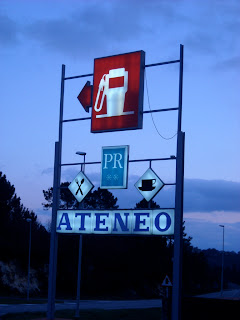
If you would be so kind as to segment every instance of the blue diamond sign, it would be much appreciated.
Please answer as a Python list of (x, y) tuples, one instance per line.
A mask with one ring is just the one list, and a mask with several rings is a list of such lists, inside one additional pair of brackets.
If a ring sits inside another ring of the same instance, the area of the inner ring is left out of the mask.
[(77, 200), (79, 202), (81, 202), (85, 197), (94, 187), (90, 180), (87, 178), (85, 174), (82, 171), (78, 173), (78, 174), (72, 182), (68, 187), (69, 189)]
[(129, 146), (113, 146), (109, 147), (102, 147), (101, 175), (101, 183), (100, 187), (103, 189), (122, 189), (127, 188), (128, 164)]
[(146, 200), (147, 201), (149, 201), (163, 188), (164, 184), (163, 182), (151, 168), (148, 168), (147, 170), (136, 183), (135, 186), (142, 195)]

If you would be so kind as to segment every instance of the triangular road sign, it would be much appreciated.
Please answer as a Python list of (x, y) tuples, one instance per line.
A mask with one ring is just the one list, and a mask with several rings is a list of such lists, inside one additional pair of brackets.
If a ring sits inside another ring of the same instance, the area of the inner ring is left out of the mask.
[(172, 286), (172, 284), (168, 276), (166, 275), (165, 279), (163, 281), (162, 286), (167, 286), (168, 287)]

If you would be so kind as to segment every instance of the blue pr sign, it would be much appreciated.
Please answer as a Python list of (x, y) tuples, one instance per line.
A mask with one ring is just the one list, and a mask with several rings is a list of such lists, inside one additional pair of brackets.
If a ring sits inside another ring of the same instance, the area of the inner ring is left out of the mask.
[(128, 162), (129, 146), (113, 146), (109, 147), (102, 147), (101, 175), (101, 183), (100, 187), (103, 189), (121, 189), (127, 188)]

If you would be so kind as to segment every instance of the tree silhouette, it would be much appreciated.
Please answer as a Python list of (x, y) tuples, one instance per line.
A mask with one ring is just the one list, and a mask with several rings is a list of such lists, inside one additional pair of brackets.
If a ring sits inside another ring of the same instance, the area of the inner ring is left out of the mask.
[[(98, 188), (99, 189), (89, 192), (81, 203), (82, 208), (87, 209), (118, 209), (117, 201), (118, 201), (117, 197), (114, 197), (112, 193), (106, 189), (102, 189)], [(59, 209), (77, 209), (79, 206), (79, 204), (68, 188), (70, 182), (61, 183), (60, 190), (60, 200)], [(53, 189), (52, 187), (47, 190), (43, 190), (43, 194), (46, 201), (45, 203), (41, 203), (46, 210), (52, 207), (53, 195)]]
[[(71, 184), (68, 182), (62, 182), (60, 186), (60, 201), (59, 208), (62, 209), (75, 209), (78, 207), (78, 203), (77, 201), (68, 188), (68, 186)], [(47, 210), (52, 207), (53, 197), (53, 187), (49, 188), (47, 189), (49, 190), (43, 190), (43, 194), (46, 201), (45, 203), (42, 203), (44, 209)]]
[(95, 191), (89, 193), (83, 201), (83, 204), (84, 208), (91, 209), (116, 209), (120, 206), (117, 205), (117, 201), (118, 201), (117, 197), (114, 197), (112, 193), (106, 189), (102, 189), (98, 188), (97, 190), (93, 190)]
[(32, 239), (31, 262), (31, 268), (42, 268), (47, 263), (49, 254), (48, 252), (49, 242), (49, 237), (47, 232), (43, 226), (38, 222), (36, 214), (32, 211), (25, 208), (21, 202), (21, 199), (16, 195), (14, 186), (9, 182), (4, 174), (0, 171), (0, 211), (1, 221), (0, 244), (0, 248), (1, 256), (0, 260), (0, 292), (7, 290), (3, 292), (21, 292), (21, 286), (14, 285), (6, 280), (11, 278), (8, 277), (6, 272), (7, 268), (1, 268), (3, 265), (10, 264), (15, 273), (15, 279), (19, 279), (18, 283), (24, 282), (26, 278), (28, 257), (29, 239), (29, 231), (30, 225), (27, 219), (31, 218)]
[(135, 209), (141, 209), (141, 208), (145, 209), (149, 208), (150, 209), (159, 209), (160, 207), (155, 201), (151, 200), (150, 202), (146, 201), (145, 197), (144, 200), (143, 198), (140, 202), (136, 203)]

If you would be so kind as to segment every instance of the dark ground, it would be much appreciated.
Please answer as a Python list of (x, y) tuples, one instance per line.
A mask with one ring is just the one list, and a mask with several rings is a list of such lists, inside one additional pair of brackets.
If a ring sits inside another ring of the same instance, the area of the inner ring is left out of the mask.
[(193, 297), (195, 298), (184, 298), (182, 305), (182, 320), (227, 320), (240, 319), (240, 300), (231, 300), (213, 299), (199, 298)]

